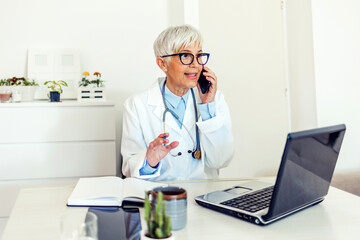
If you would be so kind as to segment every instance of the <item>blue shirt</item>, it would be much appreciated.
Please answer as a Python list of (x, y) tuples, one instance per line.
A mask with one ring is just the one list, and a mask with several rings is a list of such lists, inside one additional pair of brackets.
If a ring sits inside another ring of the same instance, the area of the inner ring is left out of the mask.
[(184, 118), (186, 107), (189, 97), (190, 91), (187, 91), (187, 93), (180, 97), (171, 92), (165, 84), (165, 100), (169, 109), (176, 113), (181, 121), (176, 121), (181, 130), (182, 126), (182, 122)]
[[(191, 90), (187, 91), (187, 93), (180, 97), (171, 92), (165, 84), (165, 100), (169, 109), (176, 113), (181, 121), (176, 121), (179, 127), (182, 128), (182, 126), (181, 122), (183, 121), (187, 104)], [(215, 102), (213, 100), (213, 102), (205, 104), (198, 104), (198, 106), (197, 106), (203, 121), (205, 121), (212, 118), (216, 116)], [(138, 171), (140, 171), (140, 175), (147, 175), (154, 174), (157, 170), (158, 165), (154, 167), (150, 166), (146, 160), (144, 164), (144, 166)]]

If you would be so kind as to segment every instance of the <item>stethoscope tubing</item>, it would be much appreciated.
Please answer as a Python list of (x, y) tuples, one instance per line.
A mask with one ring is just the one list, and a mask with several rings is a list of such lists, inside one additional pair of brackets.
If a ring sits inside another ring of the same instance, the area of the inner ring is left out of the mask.
[[(192, 152), (193, 152), (196, 150), (200, 150), (200, 143), (198, 126), (197, 126), (195, 122), (196, 132), (196, 145), (193, 138), (188, 129), (183, 123), (175, 112), (168, 108), (165, 98), (165, 91), (166, 79), (165, 79), (162, 90), (162, 97), (165, 109), (163, 115), (163, 131), (165, 134), (165, 123), (166, 113), (168, 112), (172, 114), (174, 118), (178, 120), (188, 133), (192, 141), (195, 148)], [(195, 114), (196, 122), (198, 121), (198, 117), (196, 103), (195, 96), (192, 88), (190, 88), (193, 100)], [(176, 155), (174, 155), (170, 153), (173, 157), (180, 156), (181, 154), (181, 152), (180, 152)]]

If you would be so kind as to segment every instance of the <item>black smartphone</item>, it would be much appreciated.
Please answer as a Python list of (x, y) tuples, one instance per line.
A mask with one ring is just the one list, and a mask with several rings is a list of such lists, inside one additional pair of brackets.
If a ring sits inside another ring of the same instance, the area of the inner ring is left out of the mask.
[(131, 239), (135, 240), (140, 239), (141, 225), (141, 219), (140, 214), (138, 208), (127, 208), (105, 207), (92, 207), (87, 211), (94, 213), (97, 217), (98, 231), (98, 235), (99, 239), (112, 240), (127, 240)]
[(200, 74), (199, 80), (198, 80), (200, 87), (202, 93), (204, 94), (209, 91), (210, 85), (211, 87), (211, 82), (205, 79), (207, 78), (202, 74), (205, 72), (207, 72), (203, 69)]

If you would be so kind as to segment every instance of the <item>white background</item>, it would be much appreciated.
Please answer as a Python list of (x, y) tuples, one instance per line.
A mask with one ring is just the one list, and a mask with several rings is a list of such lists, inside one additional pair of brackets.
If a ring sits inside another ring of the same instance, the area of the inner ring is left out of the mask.
[(343, 146), (337, 167), (337, 171), (355, 171), (360, 169), (360, 162), (359, 158), (360, 154), (359, 142), (360, 128), (360, 14), (360, 1), (356, 0), (314, 0), (312, 4), (313, 10), (315, 68), (318, 124), (322, 126), (342, 122), (346, 123), (347, 127)]
[[(221, 177), (275, 175), (280, 161), (288, 129), (285, 68), (285, 53), (283, 23), (283, 16), (280, 1), (257, 0), (253, 1), (246, 0), (228, 1), (205, 0), (199, 1), (200, 17), (200, 27), (205, 39), (204, 49), (212, 53), (209, 67), (216, 71), (219, 81), (219, 87), (224, 93), (230, 109), (233, 123), (233, 131), (236, 144), (235, 156), (229, 167), (221, 171)], [(229, 9), (236, 9), (236, 11), (229, 11)]]
[(348, 123), (348, 132), (337, 171), (360, 169), (355, 136), (359, 134), (359, 69), (359, 13), (360, 7), (356, 0), (331, 1), (319, 0), (286, 0), (286, 12), (281, 10), (281, 0), (184, 0), (129, 0), (0, 0), (0, 78), (27, 76), (27, 49), (32, 47), (69, 48), (79, 48), (81, 60), (81, 71), (101, 72), (107, 88), (108, 98), (116, 102), (117, 140), (118, 144), (117, 153), (119, 161), (122, 118), (122, 105), (127, 97), (150, 86), (157, 77), (163, 75), (156, 65), (152, 47), (153, 42), (159, 33), (168, 26), (191, 23), (198, 26), (205, 37), (204, 50), (212, 53), (209, 65), (218, 75), (220, 89), (224, 92), (230, 108), (233, 122), (233, 131), (237, 145), (236, 154), (229, 168), (222, 171), (221, 177), (238, 177), (274, 175), (277, 170), (287, 131), (304, 129), (338, 123)]

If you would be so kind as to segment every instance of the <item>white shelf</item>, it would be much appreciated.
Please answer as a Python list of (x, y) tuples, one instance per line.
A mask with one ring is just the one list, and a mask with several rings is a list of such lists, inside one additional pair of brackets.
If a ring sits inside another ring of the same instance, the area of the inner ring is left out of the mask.
[(97, 102), (93, 101), (89, 102), (83, 101), (82, 102), (75, 100), (66, 100), (59, 102), (50, 102), (45, 100), (43, 101), (24, 102), (14, 103), (0, 103), (0, 108), (7, 108), (28, 107), (72, 107), (101, 106), (113, 106), (115, 105), (113, 101), (105, 100), (107, 101), (99, 101)]

